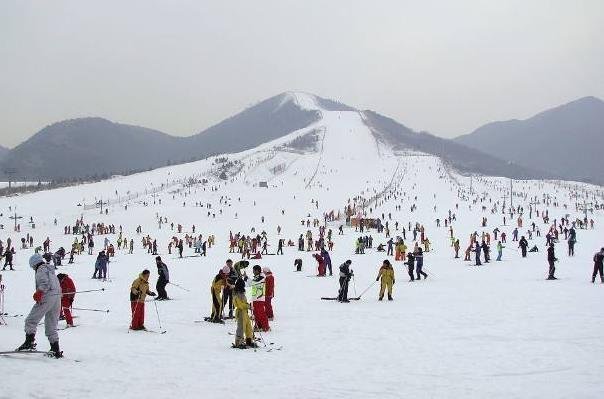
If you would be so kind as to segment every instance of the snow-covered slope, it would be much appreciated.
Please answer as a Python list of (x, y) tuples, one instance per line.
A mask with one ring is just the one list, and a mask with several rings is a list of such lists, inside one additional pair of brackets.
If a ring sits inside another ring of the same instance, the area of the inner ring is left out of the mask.
[[(527, 235), (533, 221), (543, 234), (530, 240), (540, 251), (523, 260), (510, 239), (518, 215), (509, 216), (509, 181), (503, 178), (459, 175), (436, 157), (413, 151), (396, 152), (378, 140), (357, 110), (323, 105), (316, 97), (301, 93), (290, 94), (299, 106), (322, 113), (314, 124), (251, 150), (96, 183), (0, 199), (0, 239), (18, 243), (25, 234), (33, 234), (36, 247), (48, 236), (53, 250), (70, 246), (75, 236), (62, 234), (79, 217), (86, 223), (113, 224), (136, 243), (133, 255), (119, 250), (109, 266), (109, 281), (91, 280), (95, 256), (78, 255), (74, 264), (58, 268), (73, 277), (79, 290), (106, 288), (102, 293), (79, 294), (73, 307), (111, 310), (107, 313), (76, 310), (78, 327), (59, 332), (66, 359), (58, 360), (22, 355), (0, 357), (4, 385), (1, 397), (137, 398), (143, 395), (170, 397), (357, 398), (444, 397), (597, 397), (600, 391), (599, 370), (603, 368), (600, 307), (603, 285), (591, 285), (592, 254), (602, 246), (602, 210), (588, 206), (604, 201), (599, 187), (556, 181), (514, 181), (513, 205), (525, 209), (521, 235)], [(295, 241), (309, 229), (317, 238), (319, 229), (305, 225), (332, 211), (341, 218), (326, 224), (333, 232), (334, 277), (317, 278), (312, 252), (298, 252), (295, 247), (286, 247), (284, 255), (267, 256), (253, 262), (272, 269), (276, 278), (275, 315), (270, 332), (262, 335), (272, 352), (230, 349), (235, 324), (194, 323), (210, 313), (210, 282), (227, 258), (240, 259), (240, 254), (228, 253), (229, 234), (267, 231), (270, 254), (275, 252), (278, 238)], [(374, 249), (388, 238), (372, 229), (374, 248), (356, 256), (354, 242), (362, 234), (349, 226), (338, 236), (345, 206), (357, 203), (356, 213), (388, 222), (393, 236), (402, 236), (405, 227), (407, 246), (415, 244), (408, 224), (422, 224), (433, 248), (424, 257), (428, 279), (409, 283), (404, 263)], [(140, 247), (143, 235), (157, 240), (160, 254), (170, 269), (170, 281), (187, 289), (168, 284), (169, 302), (147, 303), (145, 326), (168, 333), (128, 332), (130, 309), (128, 298), (130, 284), (144, 268), (150, 269), (153, 290), (157, 276), (153, 257)], [(559, 281), (544, 281), (547, 271), (543, 237), (550, 224), (535, 214), (547, 211), (552, 221), (566, 215), (572, 220), (584, 214), (574, 206), (584, 201), (596, 228), (579, 230), (575, 257), (566, 256), (564, 239), (557, 246)], [(462, 260), (471, 233), (491, 232), (497, 227), (509, 235), (502, 261), (476, 267), (453, 256), (449, 229), (442, 224), (451, 211), (453, 235), (460, 239)], [(32, 303), (33, 275), (26, 262), (33, 250), (16, 248), (15, 272), (3, 272), (7, 314), (26, 315)], [(195, 224), (197, 234), (217, 236), (206, 257), (193, 257), (193, 248), (185, 248), (185, 259), (167, 251), (169, 238), (190, 235)], [(366, 292), (360, 300), (345, 304), (319, 299), (337, 295), (339, 264), (351, 258), (355, 275), (350, 288), (350, 297)], [(378, 302), (377, 272), (384, 258), (392, 260), (396, 276), (393, 302)], [(23, 341), (23, 317), (7, 317), (8, 326), (0, 326), (2, 349), (12, 349)], [(22, 233), (12, 232), (10, 215), (17, 211)], [(36, 340), (42, 350), (48, 346), (40, 326)], [(102, 199), (109, 214), (102, 214), (92, 204)], [(117, 235), (95, 237), (98, 249), (105, 237), (115, 244)], [(293, 261), (303, 259), (303, 273), (294, 272)], [(158, 216), (169, 220), (160, 229)], [(506, 225), (501, 211), (505, 201)], [(32, 216), (36, 228), (27, 223)]]

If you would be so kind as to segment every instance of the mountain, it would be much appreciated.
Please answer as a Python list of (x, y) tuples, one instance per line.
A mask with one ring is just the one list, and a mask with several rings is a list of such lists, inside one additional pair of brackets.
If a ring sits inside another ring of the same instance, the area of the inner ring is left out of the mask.
[(372, 111), (364, 111), (363, 115), (367, 123), (372, 129), (378, 138), (388, 143), (396, 150), (403, 150), (408, 149), (437, 156), (461, 172), (482, 174), (492, 176), (504, 176), (519, 179), (529, 179), (551, 177), (551, 174), (542, 172), (517, 165), (511, 162), (507, 162), (488, 154), (451, 140), (440, 138), (425, 132), (415, 132), (403, 125), (391, 119)]
[(529, 168), (544, 170), (568, 180), (576, 180), (604, 185), (604, 175), (601, 164), (602, 150), (604, 146), (604, 101), (594, 97), (586, 97), (545, 111), (525, 120), (513, 120), (489, 123), (469, 134), (458, 137), (454, 141)]
[(10, 151), (9, 149), (0, 145), (0, 162), (4, 156)]
[(46, 127), (8, 153), (0, 162), (0, 171), (9, 168), (16, 172), (15, 178), (26, 178), (31, 180), (89, 178), (94, 177), (101, 178), (116, 174), (125, 174), (204, 158), (213, 154), (237, 152), (254, 147), (309, 125), (318, 119), (319, 115), (314, 111), (304, 109), (297, 104), (293, 95), (285, 93), (266, 100), (208, 129), (190, 137), (176, 137), (154, 130), (136, 126), (116, 123), (100, 118), (84, 118), (62, 121)]
[[(322, 153), (325, 138), (338, 136), (341, 143), (346, 145), (347, 153), (353, 153), (349, 145), (366, 146), (378, 144), (377, 150), (388, 148), (396, 152), (411, 150), (440, 157), (444, 162), (462, 172), (519, 178), (540, 178), (557, 176), (554, 170), (539, 171), (532, 165), (523, 165), (519, 162), (502, 160), (496, 156), (448, 139), (442, 139), (425, 132), (415, 132), (398, 122), (372, 111), (361, 111), (339, 102), (300, 92), (287, 92), (267, 99), (209, 128), (189, 137), (175, 137), (159, 131), (110, 121), (100, 118), (82, 118), (59, 122), (44, 128), (26, 141), (8, 152), (0, 162), (0, 171), (12, 170), (16, 179), (39, 180), (66, 180), (92, 178), (104, 178), (117, 174), (125, 174), (193, 161), (220, 154), (232, 154), (256, 148), (264, 144), (276, 142), (278, 147), (290, 151)], [(302, 131), (306, 133), (287, 142), (279, 141), (288, 135)], [(326, 136), (326, 128), (334, 133)], [(343, 133), (350, 128), (354, 134)], [(274, 165), (280, 169), (284, 165)]]

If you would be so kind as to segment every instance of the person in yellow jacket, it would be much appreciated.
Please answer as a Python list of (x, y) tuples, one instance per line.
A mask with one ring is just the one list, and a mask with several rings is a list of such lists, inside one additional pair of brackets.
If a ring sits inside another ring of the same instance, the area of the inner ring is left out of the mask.
[(395, 260), (399, 261), (404, 261), (405, 259), (406, 252), (407, 248), (407, 246), (405, 245), (403, 240), (399, 240), (401, 241), (398, 241), (395, 247)]
[(379, 297), (380, 302), (382, 299), (387, 288), (388, 291), (388, 300), (393, 300), (392, 295), (392, 290), (395, 279), (394, 270), (389, 260), (384, 260), (377, 277), (375, 281), (379, 281), (381, 278), (381, 285)]
[(206, 321), (223, 324), (225, 323), (222, 319), (222, 306), (223, 308), (222, 293), (223, 289), (227, 284), (227, 277), (231, 269), (227, 266), (224, 266), (214, 278), (210, 288), (212, 300), (212, 307), (211, 316), (204, 319)]
[(252, 324), (249, 315), (250, 306), (245, 295), (245, 283), (242, 278), (238, 278), (235, 284), (233, 299), (233, 304), (235, 308), (235, 317), (237, 321), (237, 326), (235, 342), (233, 348), (245, 349), (248, 348), (254, 348), (258, 345), (254, 342), (254, 338)]
[(149, 284), (148, 282), (150, 271), (145, 269), (139, 276), (139, 277), (132, 282), (130, 293), (130, 297), (132, 317), (130, 329), (135, 330), (144, 330), (145, 299), (147, 295), (153, 296), (157, 295), (153, 292), (149, 291)]

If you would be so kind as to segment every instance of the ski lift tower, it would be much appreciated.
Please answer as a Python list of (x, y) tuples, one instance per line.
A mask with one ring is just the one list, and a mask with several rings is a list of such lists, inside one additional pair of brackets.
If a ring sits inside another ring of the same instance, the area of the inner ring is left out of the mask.
[(16, 207), (15, 206), (15, 211), (14, 215), (9, 217), (9, 218), (14, 220), (14, 231), (17, 232), (18, 230), (17, 226), (18, 228), (17, 222), (18, 220), (23, 218), (22, 216), (18, 216), (16, 211)]
[(8, 190), (10, 193), (12, 186), (13, 181), (14, 183), (14, 177), (16, 174), (17, 170), (13, 167), (8, 166), (2, 169), (3, 173), (7, 176), (8, 180)]

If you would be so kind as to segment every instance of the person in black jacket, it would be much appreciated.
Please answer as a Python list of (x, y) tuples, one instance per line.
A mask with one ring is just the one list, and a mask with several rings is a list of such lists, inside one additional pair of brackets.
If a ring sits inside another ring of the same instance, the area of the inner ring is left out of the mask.
[(169, 300), (165, 287), (169, 282), (169, 272), (166, 264), (162, 262), (161, 256), (156, 256), (156, 263), (158, 270), (158, 279), (156, 285), (157, 292), (158, 294), (156, 300)]
[(340, 266), (340, 270), (339, 281), (340, 287), (338, 295), (338, 302), (348, 303), (349, 301), (347, 296), (348, 292), (348, 288), (349, 282), (353, 275), (353, 270), (350, 269), (351, 261), (352, 260), (348, 260)]
[(550, 280), (554, 280), (558, 279), (554, 276), (555, 270), (555, 263), (557, 260), (554, 250), (554, 243), (552, 242), (551, 241), (550, 245), (547, 250), (547, 258), (549, 265), (549, 275), (547, 279)]
[(233, 312), (234, 308), (233, 303), (233, 294), (235, 285), (239, 276), (233, 265), (231, 258), (226, 261), (226, 265), (229, 269), (229, 272), (226, 276), (227, 284), (223, 287), (222, 300), (222, 306), (223, 310), (228, 307), (228, 316), (225, 318), (232, 319), (233, 317)]
[(595, 254), (593, 259), (594, 261), (594, 268), (592, 276), (592, 283), (595, 283), (595, 279), (598, 273), (600, 274), (601, 282), (604, 283), (603, 265), (604, 263), (604, 248), (601, 248), (601, 250)]
[(414, 275), (415, 263), (415, 256), (412, 251), (407, 254), (407, 260), (406, 264), (408, 267), (408, 274), (410, 278), (409, 282), (413, 282), (415, 279)]
[(524, 259), (527, 255), (528, 242), (524, 236), (522, 236), (519, 242), (519, 246), (521, 249), (522, 256)]

